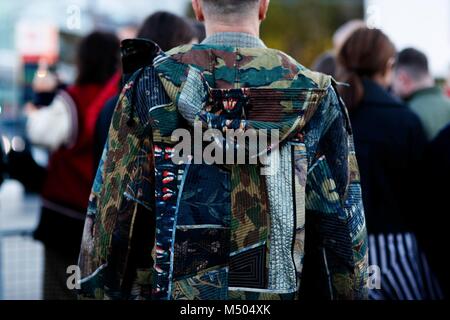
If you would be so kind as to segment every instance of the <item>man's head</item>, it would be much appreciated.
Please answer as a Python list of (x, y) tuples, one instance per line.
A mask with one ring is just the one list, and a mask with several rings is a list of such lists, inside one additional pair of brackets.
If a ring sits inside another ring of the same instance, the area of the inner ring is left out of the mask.
[(429, 71), (428, 60), (425, 54), (413, 48), (408, 48), (400, 52), (397, 59), (393, 83), (393, 91), (399, 96), (403, 98), (408, 98), (417, 91), (426, 88), (434, 86), (434, 80)]
[(270, 0), (192, 0), (193, 9), (197, 19), (205, 22), (206, 30), (208, 36), (218, 32), (245, 32), (258, 36), (260, 24), (266, 17)]

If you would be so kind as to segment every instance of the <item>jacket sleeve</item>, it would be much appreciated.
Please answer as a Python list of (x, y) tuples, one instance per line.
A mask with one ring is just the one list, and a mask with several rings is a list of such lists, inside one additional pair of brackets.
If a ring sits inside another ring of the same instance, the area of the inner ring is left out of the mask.
[(30, 114), (28, 117), (26, 128), (27, 134), (31, 142), (34, 144), (42, 146), (52, 151), (56, 150), (62, 146), (73, 144), (76, 138), (77, 123), (77, 113), (75, 105), (71, 97), (62, 90), (55, 98), (51, 105), (47, 107), (44, 107)]
[(328, 94), (322, 102), (310, 125), (318, 127), (318, 139), (312, 150), (311, 161), (307, 179), (306, 200), (306, 218), (305, 261), (304, 271), (305, 287), (310, 290), (313, 294), (330, 299), (365, 299), (367, 295), (367, 280), (368, 260), (367, 237), (359, 173), (354, 147), (350, 123), (345, 106), (334, 89), (330, 87)]
[(87, 299), (121, 298), (126, 299), (130, 298), (129, 288), (135, 288), (136, 283), (129, 283), (137, 277), (141, 288), (149, 286), (151, 265), (152, 232), (154, 193), (153, 147), (149, 121), (149, 110), (154, 107), (165, 104), (168, 98), (164, 95), (155, 97), (147, 92), (164, 92), (152, 67), (147, 67), (136, 73), (124, 88), (114, 113), (105, 148), (94, 183), (90, 197), (79, 259), (81, 275), (80, 298)]

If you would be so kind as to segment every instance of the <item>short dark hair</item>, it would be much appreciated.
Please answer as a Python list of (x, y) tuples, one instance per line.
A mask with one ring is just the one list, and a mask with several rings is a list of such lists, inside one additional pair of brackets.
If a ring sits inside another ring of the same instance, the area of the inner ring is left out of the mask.
[(168, 12), (160, 11), (151, 15), (145, 20), (138, 33), (137, 37), (139, 38), (151, 40), (158, 44), (163, 51), (167, 51), (178, 46), (190, 43), (197, 35), (193, 25), (188, 20)]
[(396, 68), (402, 68), (406, 69), (409, 74), (414, 78), (418, 80), (425, 76), (429, 74), (429, 66), (427, 56), (422, 52), (416, 49), (412, 48), (408, 48), (401, 51), (398, 55), (397, 59)]
[(78, 74), (76, 82), (78, 85), (91, 84), (104, 84), (111, 78), (118, 69), (120, 65), (120, 43), (118, 38), (114, 33), (99, 31), (95, 31), (82, 39), (79, 45), (77, 55), (77, 60)]
[(203, 0), (206, 10), (215, 15), (223, 15), (240, 13), (244, 13), (248, 11), (248, 9), (253, 8), (260, 0)]

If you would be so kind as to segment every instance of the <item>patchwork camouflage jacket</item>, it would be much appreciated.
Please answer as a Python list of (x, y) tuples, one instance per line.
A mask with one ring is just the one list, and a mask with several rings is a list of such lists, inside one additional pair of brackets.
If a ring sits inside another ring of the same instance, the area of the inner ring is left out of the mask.
[[(138, 71), (125, 87), (114, 115), (108, 141), (90, 199), (79, 263), (82, 273), (80, 297), (94, 299), (215, 299), (293, 299), (312, 298), (335, 299), (364, 299), (366, 295), (367, 269), (367, 240), (358, 169), (353, 146), (351, 130), (346, 110), (336, 93), (334, 81), (329, 77), (309, 71), (284, 53), (266, 48), (242, 48), (203, 44), (177, 48), (156, 58), (154, 65)], [(279, 130), (280, 143), (276, 147), (279, 152), (279, 165), (274, 175), (262, 175), (261, 164), (225, 165), (172, 161), (176, 142), (172, 141), (173, 130), (180, 128), (192, 129), (194, 121), (200, 121), (205, 127), (219, 129), (222, 133), (232, 128)]]

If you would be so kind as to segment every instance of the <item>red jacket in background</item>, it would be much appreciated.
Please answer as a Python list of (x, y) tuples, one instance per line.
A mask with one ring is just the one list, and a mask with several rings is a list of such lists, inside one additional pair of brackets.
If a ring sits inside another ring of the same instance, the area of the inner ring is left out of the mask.
[[(73, 110), (76, 130), (73, 144), (70, 146), (63, 146), (53, 153), (50, 158), (47, 177), (42, 194), (44, 201), (44, 206), (48, 206), (45, 202), (50, 202), (52, 206), (56, 204), (64, 208), (74, 209), (84, 215), (97, 165), (93, 163), (93, 139), (96, 121), (105, 103), (112, 97), (117, 94), (120, 75), (116, 74), (107, 84), (103, 85), (92, 84), (84, 85), (75, 85), (68, 88), (67, 91), (74, 103)], [(57, 211), (62, 211), (52, 207)]]

